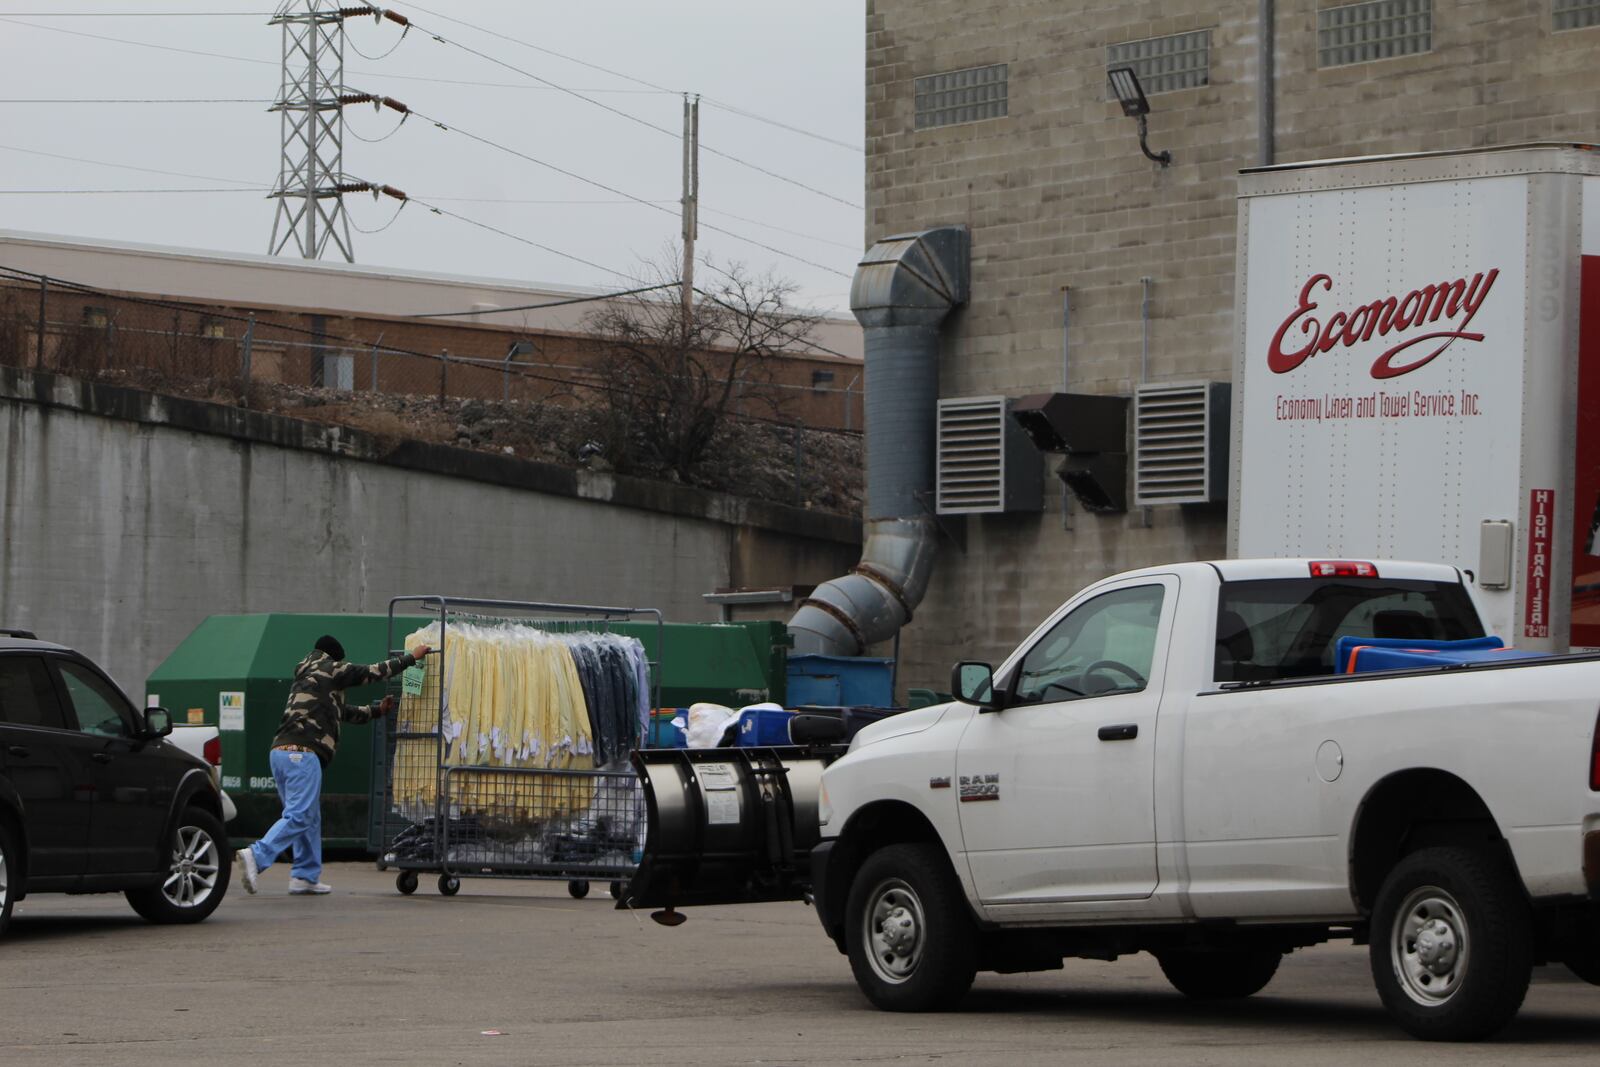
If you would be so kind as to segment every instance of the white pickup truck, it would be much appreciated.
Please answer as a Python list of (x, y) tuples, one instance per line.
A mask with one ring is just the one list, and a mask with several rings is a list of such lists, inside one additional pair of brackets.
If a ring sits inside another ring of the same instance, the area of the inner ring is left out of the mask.
[(1584, 979), (1600, 982), (1600, 657), (1581, 655), (1342, 675), (1334, 656), (1339, 637), (1460, 640), (1485, 634), (1463, 574), (1447, 566), (1377, 561), (1241, 560), (1156, 567), (1118, 575), (1087, 588), (1055, 612), (997, 669), (965, 662), (952, 673), (959, 701), (900, 714), (861, 730), (843, 755), (816, 747), (636, 753), (650, 812), (644, 861), (618, 906), (663, 906), (659, 921), (680, 922), (675, 905), (807, 898), (871, 1002), (885, 1010), (916, 1011), (953, 1007), (979, 972), (1059, 969), (1065, 956), (1105, 959), (1148, 950), (1178, 990), (1192, 997), (1246, 997), (1268, 985), (1284, 953), (1339, 937), (1370, 944), (1371, 971), (1384, 1004), (1402, 1027), (1422, 1039), (1471, 1040), (1494, 1034), (1518, 1012), (1536, 964), (1563, 962)]

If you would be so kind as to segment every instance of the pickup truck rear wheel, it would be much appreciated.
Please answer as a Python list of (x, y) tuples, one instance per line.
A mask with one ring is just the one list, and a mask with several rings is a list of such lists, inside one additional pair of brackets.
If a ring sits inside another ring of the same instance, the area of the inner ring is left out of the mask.
[(1376, 987), (1387, 1010), (1404, 1030), (1422, 1039), (1453, 1041), (1479, 1040), (1495, 1033), (1515, 1016), (1526, 994), (1531, 979), (1533, 930), (1531, 910), (1508, 862), (1484, 851), (1457, 847), (1424, 848), (1404, 858), (1387, 877), (1377, 899), (1371, 924), (1370, 961)]
[(934, 844), (894, 844), (872, 854), (856, 874), (846, 906), (846, 947), (857, 984), (873, 1004), (883, 1010), (915, 1012), (953, 1008), (969, 989), (976, 973), (976, 933), (962, 893), (942, 849)]
[(1204, 951), (1177, 950), (1158, 952), (1156, 956), (1163, 972), (1174, 987), (1191, 999), (1233, 999), (1251, 996), (1265, 987), (1275, 974), (1283, 955), (1274, 949)]

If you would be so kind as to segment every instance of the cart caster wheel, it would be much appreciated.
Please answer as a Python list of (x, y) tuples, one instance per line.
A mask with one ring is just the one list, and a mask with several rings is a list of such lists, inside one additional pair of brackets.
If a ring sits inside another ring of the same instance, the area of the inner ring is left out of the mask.
[(409, 895), (414, 893), (418, 887), (419, 881), (417, 873), (413, 871), (402, 871), (396, 877), (396, 888), (402, 894)]
[(622, 882), (613, 880), (610, 884), (609, 889), (610, 896), (614, 900), (620, 900), (622, 895), (623, 887)]
[(570, 896), (576, 899), (583, 899), (588, 895), (590, 888), (589, 882), (581, 880), (570, 880), (567, 887)]
[(456, 895), (460, 888), (460, 880), (458, 877), (441, 874), (438, 880), (438, 890), (441, 895), (450, 896)]

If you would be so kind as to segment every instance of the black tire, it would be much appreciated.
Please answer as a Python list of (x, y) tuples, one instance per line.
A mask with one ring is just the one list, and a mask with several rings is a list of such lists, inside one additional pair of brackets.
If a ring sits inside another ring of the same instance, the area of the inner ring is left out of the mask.
[(461, 885), (459, 877), (446, 874), (441, 874), (438, 879), (438, 890), (441, 895), (448, 896), (455, 896), (459, 891)]
[(580, 880), (570, 880), (567, 885), (569, 895), (575, 899), (582, 899), (586, 897), (590, 890), (590, 885), (588, 881)]
[(125, 896), (135, 911), (148, 921), (160, 924), (184, 924), (201, 922), (216, 910), (226, 893), (231, 875), (233, 856), (224, 827), (216, 816), (200, 808), (188, 808), (182, 813), (170, 844), (170, 859), (163, 882), (158, 886), (126, 891)]
[(623, 883), (619, 880), (612, 880), (609, 885), (609, 894), (613, 900), (620, 900), (623, 892)]
[(416, 871), (406, 870), (400, 872), (396, 878), (396, 888), (401, 894), (408, 895), (415, 893), (419, 886), (419, 877)]
[(11, 832), (4, 824), (0, 822), (0, 937), (4, 934), (9, 922), (17, 892), (21, 887), (21, 853)]
[(890, 845), (870, 855), (857, 873), (848, 896), (845, 915), (847, 951), (857, 983), (870, 1002), (882, 1010), (912, 1012), (947, 1010), (956, 1006), (970, 988), (976, 973), (977, 933), (961, 889), (942, 848), (930, 843)]
[(1241, 949), (1237, 950), (1203, 951), (1175, 950), (1155, 953), (1161, 969), (1173, 986), (1187, 997), (1199, 1000), (1237, 999), (1251, 996), (1265, 987), (1274, 976), (1282, 960), (1282, 953), (1269, 949)]
[(1415, 852), (1402, 859), (1385, 880), (1373, 912), (1369, 954), (1374, 981), (1384, 1005), (1396, 1022), (1411, 1035), (1427, 1040), (1468, 1041), (1489, 1037), (1506, 1025), (1518, 1012), (1531, 980), (1533, 928), (1530, 906), (1508, 861), (1494, 854), (1462, 847), (1436, 847)]

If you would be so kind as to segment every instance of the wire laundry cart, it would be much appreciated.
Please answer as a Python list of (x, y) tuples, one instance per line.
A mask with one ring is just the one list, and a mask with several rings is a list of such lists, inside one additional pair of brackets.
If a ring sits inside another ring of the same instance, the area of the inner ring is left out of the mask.
[[(389, 603), (388, 646), (397, 655), (406, 636), (424, 628), (438, 640), (422, 666), (422, 677), (390, 681), (399, 710), (374, 731), (370, 842), (380, 870), (394, 869), (399, 892), (413, 893), (423, 873), (437, 874), (440, 893), (454, 896), (464, 876), (564, 880), (574, 898), (587, 896), (591, 881), (609, 881), (613, 897), (637, 868), (646, 822), (643, 792), (626, 752), (640, 743), (637, 733), (593, 729), (591, 751), (583, 751), (582, 731), (571, 717), (601, 706), (587, 722), (637, 723), (637, 705), (658, 706), (664, 629), (660, 610), (475, 599), (429, 595), (396, 597)], [(559, 640), (571, 649), (571, 662), (591, 664), (574, 702), (572, 674), (534, 670), (543, 652), (518, 652), (519, 660), (485, 669), (482, 660), (468, 662), (469, 650), (517, 635), (540, 648)], [(527, 745), (530, 734), (505, 721), (508, 708), (556, 728)], [(615, 657), (627, 656), (637, 679), (630, 687)], [(611, 666), (608, 674), (595, 667), (596, 656)]]

